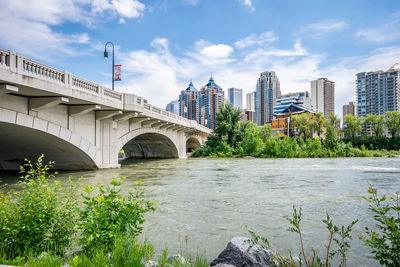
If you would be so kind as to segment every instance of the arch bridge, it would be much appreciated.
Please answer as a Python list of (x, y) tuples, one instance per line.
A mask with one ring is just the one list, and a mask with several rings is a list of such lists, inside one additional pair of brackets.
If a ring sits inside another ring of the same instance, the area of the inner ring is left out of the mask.
[(59, 70), (29, 59), (13, 51), (0, 49), (0, 169), (18, 169), (24, 158), (36, 159), (41, 153), (54, 162), (57, 169), (90, 169), (119, 167), (118, 154), (122, 149), (127, 157), (154, 158), (185, 158), (187, 154), (204, 143), (211, 130), (197, 123), (149, 104), (147, 100), (136, 95), (112, 91), (100, 85), (75, 76), (68, 72)]

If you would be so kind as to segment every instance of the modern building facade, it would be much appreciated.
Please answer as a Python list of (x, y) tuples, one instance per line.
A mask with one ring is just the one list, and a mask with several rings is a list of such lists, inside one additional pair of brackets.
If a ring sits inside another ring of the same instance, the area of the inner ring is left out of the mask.
[(224, 93), (222, 88), (217, 85), (214, 81), (213, 77), (211, 75), (209, 82), (204, 86), (200, 90), (199, 98), (200, 102), (200, 108), (199, 112), (200, 120), (200, 124), (212, 129), (214, 129), (216, 125), (216, 114), (220, 109), (224, 103)]
[(395, 64), (386, 71), (364, 72), (356, 74), (357, 78), (357, 86), (356, 90), (357, 102), (357, 115), (360, 116), (365, 117), (369, 114), (383, 115), (388, 111), (399, 111), (400, 105), (400, 64)]
[(346, 105), (343, 105), (343, 117), (344, 119), (345, 115), (350, 114), (354, 116), (357, 115), (357, 110), (355, 102), (351, 101), (352, 102), (348, 102), (350, 103)]
[(178, 115), (180, 114), (179, 111), (179, 100), (173, 100), (175, 101), (171, 101), (168, 105), (167, 103), (166, 110), (167, 111), (168, 111)]
[(274, 71), (266, 71), (261, 73), (257, 81), (256, 92), (255, 104), (256, 122), (259, 126), (263, 126), (263, 125), (272, 121), (273, 117), (273, 110), (276, 99), (281, 96), (280, 85), (278, 77)]
[(310, 93), (307, 91), (303, 92), (301, 92), (291, 93), (283, 95), (282, 96), (277, 98), (276, 101), (274, 108), (274, 115), (278, 114), (285, 110), (286, 108), (292, 104), (299, 106), (303, 106), (308, 109), (312, 110), (311, 98)]
[(200, 123), (200, 118), (199, 113), (200, 109), (200, 104), (199, 100), (200, 96), (199, 91), (196, 89), (191, 81), (186, 89), (181, 91), (181, 93), (179, 97), (179, 115), (188, 119), (198, 121), (196, 122)]
[(242, 101), (243, 97), (243, 91), (242, 89), (234, 88), (229, 88), (228, 91), (228, 98), (230, 105), (231, 103), (234, 108), (237, 108), (241, 110), (243, 109)]
[(254, 92), (246, 94), (246, 109), (250, 111), (254, 111), (255, 113), (255, 104), (256, 92)]
[(311, 91), (312, 107), (316, 112), (320, 112), (324, 114), (325, 118), (328, 118), (331, 113), (335, 113), (335, 83), (332, 81), (330, 81), (326, 78), (319, 78), (319, 79), (311, 81)]

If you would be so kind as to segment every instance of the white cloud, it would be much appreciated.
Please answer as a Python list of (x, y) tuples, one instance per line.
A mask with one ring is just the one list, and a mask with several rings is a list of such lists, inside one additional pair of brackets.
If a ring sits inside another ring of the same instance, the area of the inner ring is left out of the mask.
[(216, 59), (223, 58), (227, 58), (233, 52), (233, 48), (231, 46), (223, 44), (218, 44), (214, 45), (208, 46), (204, 48), (199, 52), (204, 56), (210, 58), (218, 58)]
[(376, 30), (377, 29), (364, 30), (360, 30), (356, 32), (355, 36), (360, 39), (367, 41), (378, 43), (385, 43), (393, 41), (400, 38), (400, 34), (397, 27), (393, 27), (395, 28), (389, 29), (391, 30), (383, 28)]
[(312, 24), (307, 27), (310, 30), (315, 30), (319, 31), (328, 32), (336, 31), (345, 29), (347, 27), (347, 23), (344, 21), (333, 22), (331, 21), (325, 21), (313, 24)]
[(63, 54), (74, 55), (86, 52), (81, 49), (76, 49), (75, 46), (85, 44), (90, 46), (93, 42), (88, 34), (83, 32), (73, 33), (64, 33), (54, 30), (52, 26), (57, 26), (67, 22), (74, 22), (83, 24), (90, 27), (107, 17), (113, 18), (120, 17), (120, 22), (124, 22), (125, 19), (138, 17), (142, 15), (145, 7), (142, 3), (136, 0), (32, 0), (28, 1), (20, 0), (6, 1), (1, 1), (0, 16), (0, 21), (1, 25), (0, 30), (0, 45), (5, 48), (11, 48), (28, 56), (40, 59), (54, 60), (57, 55)]
[(250, 8), (251, 11), (254, 11), (255, 9), (252, 3), (252, 0), (240, 0), (240, 2), (241, 2), (249, 8)]
[(255, 45), (260, 46), (271, 43), (277, 40), (278, 40), (278, 38), (273, 31), (269, 31), (258, 35), (254, 34), (254, 33), (246, 37), (235, 42), (234, 44), (236, 48), (241, 49), (246, 48), (250, 46), (254, 46)]
[(120, 15), (123, 17), (130, 18), (136, 18), (141, 16), (142, 15), (145, 8), (145, 5), (140, 2), (136, 0), (112, 0), (111, 4), (112, 2), (113, 9), (115, 9), (118, 13)]

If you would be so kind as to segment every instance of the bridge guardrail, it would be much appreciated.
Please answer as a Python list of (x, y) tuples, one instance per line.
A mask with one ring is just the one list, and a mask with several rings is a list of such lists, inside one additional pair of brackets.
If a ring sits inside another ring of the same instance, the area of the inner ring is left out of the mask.
[(91, 82), (75, 76), (72, 76), (72, 86), (77, 89), (83, 89), (84, 91), (88, 91), (92, 93), (99, 94), (99, 85), (95, 83)]
[(0, 50), (0, 66), (3, 68), (9, 68), (9, 58), (10, 54), (9, 51), (8, 51), (1, 49)]
[(59, 83), (65, 83), (65, 77), (64, 72), (56, 69), (26, 58), (22, 58), (22, 69), (24, 73), (33, 76), (43, 79), (48, 80)]
[(104, 95), (111, 98), (118, 100), (118, 101), (122, 101), (122, 96), (123, 94), (119, 92), (113, 91), (108, 89), (104, 89), (103, 92)]

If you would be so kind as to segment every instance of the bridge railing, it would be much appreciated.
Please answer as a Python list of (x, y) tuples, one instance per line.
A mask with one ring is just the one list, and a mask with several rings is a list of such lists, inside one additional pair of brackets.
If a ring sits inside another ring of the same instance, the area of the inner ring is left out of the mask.
[(90, 93), (99, 94), (99, 85), (95, 83), (88, 81), (78, 77), (74, 76), (71, 75), (71, 86), (79, 90), (82, 90), (90, 92)]
[(8, 51), (1, 49), (0, 50), (0, 67), (9, 69), (9, 58), (10, 54), (9, 51)]
[(25, 75), (33, 76), (37, 78), (58, 83), (65, 83), (65, 72), (56, 69), (37, 62), (26, 58), (22, 58), (22, 71), (23, 71)]

